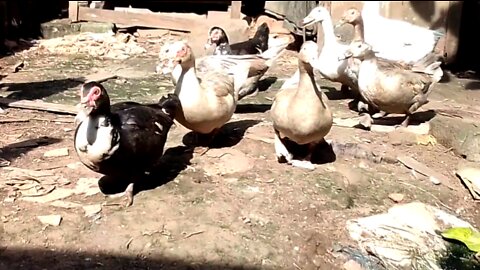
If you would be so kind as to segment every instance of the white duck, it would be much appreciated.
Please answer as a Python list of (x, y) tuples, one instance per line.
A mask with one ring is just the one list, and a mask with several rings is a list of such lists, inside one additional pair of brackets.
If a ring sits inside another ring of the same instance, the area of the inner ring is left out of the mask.
[(377, 56), (381, 58), (412, 64), (419, 61), (433, 51), (438, 41), (444, 34), (443, 32), (428, 29), (400, 20), (386, 18), (380, 15), (380, 3), (383, 1), (364, 1), (364, 5), (362, 10), (362, 14), (364, 26), (365, 42), (371, 45), (374, 50), (378, 52)]
[(228, 71), (214, 70), (204, 73), (200, 80), (197, 76), (196, 71), (195, 58), (191, 48), (186, 41), (179, 41), (170, 45), (165, 56), (168, 57), (168, 61), (163, 61), (163, 70), (169, 73), (174, 69), (180, 67), (180, 74), (175, 73), (173, 78), (176, 83), (175, 92), (179, 97), (181, 104), (181, 112), (177, 113), (175, 119), (181, 124), (187, 128), (199, 134), (209, 135), (210, 141), (223, 125), (230, 120), (235, 110), (238, 98), (237, 95), (238, 89), (246, 79), (248, 75), (250, 66), (247, 63), (237, 64), (234, 71)]
[[(276, 95), (271, 108), (270, 113), (275, 133), (274, 141), (276, 155), (279, 162), (286, 162), (294, 166), (309, 169), (314, 169), (314, 165), (310, 161), (313, 149), (320, 143), (329, 132), (333, 123), (333, 116), (326, 101), (327, 99), (316, 82), (314, 77), (312, 63), (316, 63), (318, 56), (318, 45), (312, 41), (307, 41), (302, 46), (298, 55), (299, 82), (298, 87), (282, 90)], [(286, 141), (294, 142), (299, 145), (308, 145), (309, 151), (308, 155), (302, 160), (296, 159), (286, 145)]]

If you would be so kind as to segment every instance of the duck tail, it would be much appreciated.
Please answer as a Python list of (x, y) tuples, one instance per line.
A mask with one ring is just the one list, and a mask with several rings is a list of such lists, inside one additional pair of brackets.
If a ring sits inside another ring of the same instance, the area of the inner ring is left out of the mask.
[(165, 96), (161, 97), (158, 103), (158, 106), (163, 109), (161, 110), (168, 115), (173, 119), (176, 115), (176, 113), (181, 107), (181, 103), (179, 98), (178, 95), (170, 93)]
[(437, 83), (438, 82), (442, 79), (443, 75), (443, 71), (441, 67), (442, 62), (438, 61), (427, 66), (422, 72), (428, 74), (432, 76), (433, 80), (433, 82)]
[(261, 57), (267, 60), (266, 63), (266, 65), (270, 67), (282, 54), (286, 49), (288, 45), (289, 44), (285, 42), (285, 43), (277, 45), (268, 49), (259, 55)]

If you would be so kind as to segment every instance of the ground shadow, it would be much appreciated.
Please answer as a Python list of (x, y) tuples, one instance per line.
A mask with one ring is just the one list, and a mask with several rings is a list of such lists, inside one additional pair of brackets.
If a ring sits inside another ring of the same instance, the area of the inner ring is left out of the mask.
[(12, 92), (6, 97), (12, 99), (22, 99), (31, 100), (40, 99), (60, 93), (67, 90), (71, 88), (78, 87), (82, 82), (83, 78), (68, 78), (66, 79), (51, 80), (45, 81), (36, 82), (14, 83), (0, 83), (0, 88), (6, 88), (3, 92)]
[(353, 93), (352, 95), (351, 91), (345, 92), (340, 91), (333, 87), (323, 86), (322, 85), (322, 90), (329, 100), (341, 100), (353, 98)]
[(244, 113), (263, 113), (271, 109), (271, 104), (238, 104), (236, 108), (235, 113), (239, 114)]
[(20, 247), (7, 247), (0, 255), (0, 268), (12, 270), (23, 269), (35, 270), (48, 269), (52, 270), (69, 269), (160, 269), (183, 270), (251, 270), (264, 269), (268, 270), (270, 268), (255, 266), (229, 264), (218, 262), (209, 262), (189, 261), (176, 258), (169, 258), (158, 255), (150, 255), (147, 257), (131, 255), (133, 256), (106, 253), (73, 251), (63, 251), (52, 249), (18, 248)]
[[(247, 129), (261, 122), (260, 120), (238, 120), (240, 121), (230, 122), (223, 126), (213, 140), (209, 145), (209, 148), (221, 148), (232, 147), (239, 143), (243, 137)], [(196, 134), (192, 132), (188, 132), (183, 138), (183, 143), (188, 146), (193, 146), (194, 136), (195, 138)], [(198, 144), (203, 145), (204, 144)]]
[(465, 88), (467, 90), (480, 90), (480, 81), (470, 81), (466, 83)]
[[(312, 153), (311, 158), (311, 162), (314, 164), (323, 164), (335, 162), (336, 158), (336, 154), (333, 149), (331, 145), (325, 141), (322, 142), (315, 146)], [(309, 152), (309, 148), (308, 145), (300, 145), (291, 140), (287, 138), (280, 139), (287, 149), (293, 156), (294, 159), (299, 159), (301, 160), (305, 158)]]
[[(146, 174), (140, 181), (135, 182), (134, 189), (134, 194), (144, 191), (154, 189), (167, 183), (173, 180), (185, 169), (190, 165), (190, 161), (193, 157), (193, 149), (183, 146), (177, 146), (166, 150), (158, 167), (155, 168), (150, 174)], [(98, 182), (101, 192), (105, 194), (115, 194), (123, 192), (130, 183), (126, 178), (125, 180), (107, 176), (102, 176)]]
[(50, 145), (62, 141), (61, 139), (57, 138), (48, 137), (44, 136), (39, 138), (29, 139), (19, 142), (7, 145), (1, 148), (0, 149), (0, 159), (4, 159), (10, 161), (38, 147), (43, 146)]

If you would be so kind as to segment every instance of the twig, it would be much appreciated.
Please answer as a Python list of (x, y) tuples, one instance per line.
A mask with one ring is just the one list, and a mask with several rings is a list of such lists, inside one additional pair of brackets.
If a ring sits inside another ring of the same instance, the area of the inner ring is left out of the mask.
[(22, 194), (22, 197), (38, 197), (46, 195), (50, 193), (54, 190), (55, 190), (55, 188), (57, 187), (53, 186), (52, 187), (44, 192), (36, 194), (28, 195), (26, 195)]
[(294, 262), (293, 261), (293, 266), (297, 269), (301, 270), (303, 268), (301, 268)]
[(206, 231), (196, 231), (198, 232), (193, 232), (186, 235), (183, 239), (186, 239), (192, 237), (192, 236), (204, 233)]
[(127, 242), (125, 245), (126, 249), (129, 249), (130, 244), (131, 244), (134, 239), (132, 236)]
[(26, 118), (20, 118), (16, 119), (13, 118), (9, 119), (0, 119), (0, 123), (11, 123), (24, 122), (28, 122), (32, 119)]
[(442, 206), (451, 211), (454, 212), (450, 207), (445, 204), (437, 197), (431, 193), (426, 190), (422, 188), (402, 181), (398, 181), (401, 183), (407, 186), (412, 187), (424, 192), (425, 193), (429, 195), (433, 198), (437, 200)]

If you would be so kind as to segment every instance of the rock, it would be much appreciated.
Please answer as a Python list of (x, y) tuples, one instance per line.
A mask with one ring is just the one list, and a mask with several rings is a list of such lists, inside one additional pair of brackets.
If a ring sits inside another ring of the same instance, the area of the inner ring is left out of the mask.
[(463, 182), (470, 192), (472, 196), (475, 200), (480, 200), (480, 169), (478, 168), (470, 167), (466, 166), (462, 166), (457, 169), (456, 174)]
[(45, 203), (54, 201), (66, 198), (74, 194), (76, 192), (72, 189), (62, 188), (56, 188), (56, 189), (49, 193), (43, 196), (33, 197), (23, 197), (19, 199), (23, 201), (42, 203)]
[(76, 186), (74, 190), (75, 194), (84, 194), (86, 197), (94, 195), (100, 192), (100, 190), (98, 186), (98, 179), (94, 178), (80, 178), (77, 182)]
[(469, 161), (480, 162), (480, 125), (470, 122), (464, 121), (461, 119), (448, 117), (446, 116), (438, 115), (431, 120), (431, 127), (430, 134), (434, 136), (440, 144), (448, 148), (452, 148), (454, 153), (465, 158)]
[(389, 194), (388, 197), (393, 201), (397, 203), (401, 202), (402, 200), (403, 202), (404, 196), (405, 195), (398, 193), (391, 193), (393, 194)]
[(82, 205), (77, 203), (65, 201), (58, 200), (50, 203), (51, 206), (59, 207), (68, 209), (82, 207)]
[(69, 155), (69, 151), (68, 148), (58, 148), (60, 149), (56, 149), (48, 151), (44, 153), (44, 157), (58, 157), (67, 156)]
[(58, 215), (46, 215), (44, 216), (37, 216), (41, 223), (48, 225), (55, 226), (59, 226), (62, 220), (62, 216)]
[(343, 269), (348, 270), (364, 270), (364, 269), (360, 264), (353, 260), (350, 260), (348, 261), (343, 265)]
[(95, 205), (89, 205), (83, 206), (83, 210), (85, 211), (85, 216), (88, 217), (92, 217), (100, 212), (101, 212), (102, 208), (101, 205), (97, 204)]

